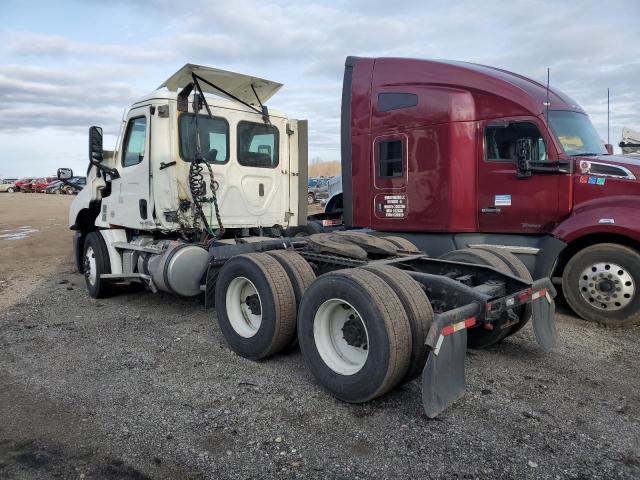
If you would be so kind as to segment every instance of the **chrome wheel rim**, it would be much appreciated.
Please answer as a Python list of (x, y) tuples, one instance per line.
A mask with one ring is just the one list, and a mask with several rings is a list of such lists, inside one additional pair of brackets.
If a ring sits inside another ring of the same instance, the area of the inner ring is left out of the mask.
[(85, 263), (84, 265), (85, 275), (91, 286), (95, 285), (97, 277), (96, 268), (96, 263), (95, 254), (93, 249), (90, 245), (85, 252)]
[(605, 311), (615, 311), (623, 308), (630, 304), (634, 297), (635, 293), (635, 280), (625, 268), (617, 264), (608, 262), (601, 262), (592, 265), (582, 271), (579, 281), (579, 288), (583, 299), (595, 308)]
[(242, 337), (247, 338), (253, 337), (258, 331), (262, 322), (262, 304), (260, 296), (254, 284), (248, 279), (244, 277), (236, 277), (230, 283), (226, 293), (226, 303), (227, 315), (230, 323), (235, 332)]
[(313, 330), (316, 349), (324, 362), (331, 370), (342, 375), (354, 375), (364, 367), (368, 357), (369, 338), (367, 329), (359, 313), (351, 304), (340, 299), (331, 299), (324, 302), (316, 311)]

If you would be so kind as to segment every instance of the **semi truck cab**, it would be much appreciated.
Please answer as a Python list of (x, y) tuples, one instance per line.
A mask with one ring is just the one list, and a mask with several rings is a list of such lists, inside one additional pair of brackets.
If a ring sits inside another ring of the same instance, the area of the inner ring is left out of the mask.
[(517, 74), (471, 63), (390, 58), (347, 58), (342, 99), (342, 150), (343, 216), (346, 226), (401, 234), (435, 257), (460, 248), (475, 247), (499, 248), (518, 255), (536, 278), (553, 275), (562, 285), (567, 302), (581, 317), (615, 327), (640, 322), (640, 293), (636, 283), (640, 281), (640, 160), (612, 155), (612, 147), (603, 144), (583, 109), (565, 94)]
[[(220, 228), (233, 229), (280, 226), (284, 228), (306, 222), (306, 122), (287, 118), (282, 112), (266, 109), (264, 105), (283, 85), (268, 80), (202, 66), (187, 64), (163, 83), (157, 90), (135, 102), (126, 113), (114, 152), (102, 152), (102, 129), (91, 127), (92, 160), (87, 174), (87, 187), (80, 192), (70, 211), (69, 223), (81, 238), (92, 229), (134, 229), (166, 234), (191, 228), (197, 229), (206, 221), (211, 232)], [(214, 195), (224, 224), (219, 226), (215, 210)], [(194, 78), (199, 79), (200, 92), (191, 87)], [(200, 163), (195, 162), (197, 155), (204, 160)]]

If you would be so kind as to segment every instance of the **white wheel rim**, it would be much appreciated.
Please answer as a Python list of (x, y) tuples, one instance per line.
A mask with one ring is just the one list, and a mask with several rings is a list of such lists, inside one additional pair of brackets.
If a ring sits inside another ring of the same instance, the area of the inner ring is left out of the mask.
[(594, 264), (584, 270), (581, 275), (579, 281), (580, 292), (584, 299), (594, 307), (600, 310), (607, 311), (613, 311), (621, 309), (627, 306), (633, 299), (635, 292), (635, 280), (624, 267), (610, 262), (603, 262)]
[[(249, 338), (255, 335), (258, 331), (261, 325), (262, 319), (262, 304), (260, 296), (254, 284), (248, 279), (244, 277), (236, 277), (230, 283), (226, 293), (226, 304), (227, 314), (230, 324), (237, 334), (245, 338)], [(260, 314), (256, 313), (256, 307), (258, 307)]]
[(97, 276), (96, 269), (96, 263), (95, 254), (93, 249), (90, 245), (85, 252), (85, 263), (84, 267), (85, 271), (85, 275), (91, 285), (95, 285), (96, 280)]
[[(341, 299), (331, 299), (324, 302), (315, 313), (313, 331), (316, 348), (322, 359), (329, 368), (340, 375), (354, 375), (362, 369), (367, 361), (369, 340), (367, 329), (359, 313), (353, 306)], [(353, 338), (354, 328), (358, 334), (357, 338)], [(348, 341), (345, 335), (349, 336), (349, 330), (352, 334)]]

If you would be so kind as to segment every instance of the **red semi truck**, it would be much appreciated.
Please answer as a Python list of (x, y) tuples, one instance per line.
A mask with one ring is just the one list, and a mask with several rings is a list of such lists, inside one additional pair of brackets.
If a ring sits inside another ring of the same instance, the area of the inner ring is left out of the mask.
[(341, 211), (345, 226), (404, 236), (430, 255), (454, 260), (462, 259), (456, 249), (481, 248), (518, 255), (535, 279), (550, 276), (562, 287), (567, 302), (580, 317), (613, 327), (629, 325), (640, 322), (640, 182), (640, 160), (611, 154), (611, 147), (603, 144), (582, 107), (561, 92), (514, 73), (471, 63), (390, 58), (348, 58), (346, 62), (342, 100), (341, 145), (343, 193), (329, 200), (326, 211)]

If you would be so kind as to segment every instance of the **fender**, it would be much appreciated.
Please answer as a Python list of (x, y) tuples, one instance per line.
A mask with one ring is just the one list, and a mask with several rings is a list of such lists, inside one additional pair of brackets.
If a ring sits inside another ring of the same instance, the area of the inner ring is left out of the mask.
[(330, 197), (327, 201), (325, 205), (325, 213), (332, 213), (339, 209), (343, 209), (343, 195), (341, 190), (340, 192), (336, 193)]
[(568, 243), (586, 235), (597, 234), (616, 234), (630, 238), (640, 243), (640, 197), (631, 195), (618, 196), (592, 200), (583, 203), (574, 209), (573, 213), (558, 225), (552, 232), (555, 237)]
[(126, 229), (105, 229), (103, 230), (98, 230), (104, 239), (109, 253), (110, 266), (112, 274), (119, 274), (123, 272), (122, 267), (122, 252), (112, 246), (114, 242), (127, 242)]

